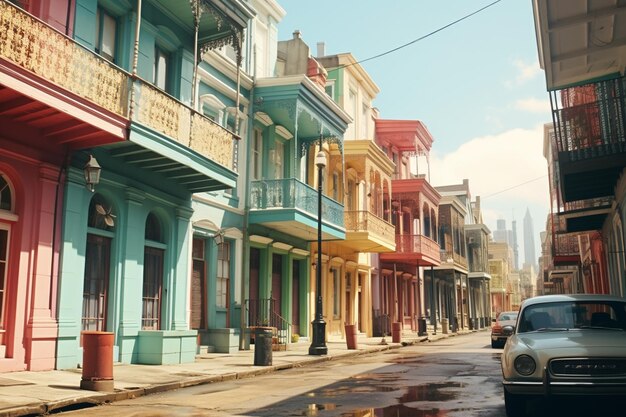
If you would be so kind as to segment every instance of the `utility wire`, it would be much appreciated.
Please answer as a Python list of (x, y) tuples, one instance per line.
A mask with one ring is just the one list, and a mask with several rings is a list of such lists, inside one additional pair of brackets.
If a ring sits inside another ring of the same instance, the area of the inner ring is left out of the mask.
[(379, 54), (353, 63), (342, 65), (337, 68), (340, 69), (348, 67), (354, 65), (359, 64), (382, 57), (397, 51), (427, 38), (472, 16), (477, 14), (490, 7), (502, 1), (503, 0), (497, 0), (465, 16), (454, 21), (431, 32), (418, 38), (411, 41), (402, 45)]
[(547, 174), (527, 181), (510, 187), (494, 193), (486, 196), (482, 196), (481, 198), (484, 199), (500, 194), (530, 183), (547, 177)]

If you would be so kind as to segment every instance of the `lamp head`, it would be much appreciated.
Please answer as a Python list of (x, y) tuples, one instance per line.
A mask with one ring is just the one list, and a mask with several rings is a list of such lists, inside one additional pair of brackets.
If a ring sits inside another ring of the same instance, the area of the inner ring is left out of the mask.
[(326, 156), (324, 152), (323, 151), (319, 151), (316, 156), (315, 161), (316, 166), (319, 168), (325, 168), (327, 164)]
[(101, 167), (93, 156), (94, 155), (89, 155), (89, 159), (83, 169), (84, 173), (85, 180), (87, 187), (90, 191), (94, 192), (95, 186), (99, 183), (101, 171)]

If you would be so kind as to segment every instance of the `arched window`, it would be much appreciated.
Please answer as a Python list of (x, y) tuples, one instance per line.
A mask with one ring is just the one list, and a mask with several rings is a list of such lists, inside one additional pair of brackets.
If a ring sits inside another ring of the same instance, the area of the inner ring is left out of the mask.
[(161, 221), (154, 213), (149, 213), (146, 220), (145, 229), (144, 268), (142, 302), (142, 330), (157, 330), (161, 329), (161, 312), (162, 290), (165, 246), (163, 240), (163, 233)]
[(90, 202), (88, 216), (88, 227), (92, 229), (87, 235), (83, 295), (82, 331), (105, 331), (106, 329), (108, 287), (110, 278), (111, 246), (116, 217), (111, 204), (101, 194), (95, 194)]
[[(2, 223), (2, 217), (0, 217), (0, 331), (6, 328), (5, 324), (6, 316), (5, 312), (7, 303), (7, 297), (6, 293), (8, 277), (9, 247), (9, 242), (11, 227), (11, 223)], [(0, 172), (0, 211), (6, 211), (11, 212), (13, 209), (13, 197), (10, 185), (5, 177)], [(0, 345), (4, 343), (0, 340)]]
[(11, 211), (13, 210), (13, 198), (11, 189), (8, 182), (2, 174), (0, 174), (0, 210)]

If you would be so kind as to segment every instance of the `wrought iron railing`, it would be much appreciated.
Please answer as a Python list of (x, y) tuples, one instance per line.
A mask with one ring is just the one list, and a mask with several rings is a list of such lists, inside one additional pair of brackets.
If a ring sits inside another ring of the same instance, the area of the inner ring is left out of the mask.
[(398, 234), (396, 237), (396, 252), (407, 253), (421, 253), (426, 254), (438, 260), (440, 256), (440, 247), (438, 243), (428, 237), (421, 235), (414, 235)]
[(553, 252), (553, 256), (558, 257), (565, 257), (580, 256), (579, 240), (578, 239), (579, 233), (569, 234), (558, 234), (554, 233)]
[(291, 324), (278, 313), (279, 307), (276, 299), (247, 299), (245, 303), (246, 307), (246, 314), (247, 322), (246, 324), (248, 328), (263, 327), (270, 327), (274, 329), (274, 336), (279, 344), (286, 345), (291, 336)]
[(467, 258), (453, 251), (448, 251), (441, 249), (440, 252), (440, 260), (443, 262), (449, 262), (449, 263), (453, 262), (461, 266), (468, 267), (468, 262)]
[(574, 87), (552, 92), (552, 102), (556, 142), (558, 152), (567, 154), (568, 159), (572, 162), (580, 160), (626, 152), (626, 78), (622, 77), (581, 86)]
[(0, 56), (48, 81), (92, 102), (99, 106), (120, 116), (128, 117), (128, 95), (130, 83), (130, 75), (93, 52), (83, 47), (71, 39), (7, 1), (0, 1)]
[(395, 227), (390, 223), (368, 211), (345, 211), (344, 213), (345, 227), (347, 232), (358, 232), (365, 231), (373, 233), (388, 241), (393, 242), (395, 234)]
[[(318, 193), (313, 188), (297, 179), (293, 178), (283, 178), (285, 179), (263, 180), (252, 181), (251, 186), (251, 210), (280, 209), (286, 209), (291, 208), (300, 210), (308, 214), (313, 217), (317, 218), (318, 198)], [(322, 198), (322, 220), (340, 227), (344, 227), (343, 205), (324, 195)]]

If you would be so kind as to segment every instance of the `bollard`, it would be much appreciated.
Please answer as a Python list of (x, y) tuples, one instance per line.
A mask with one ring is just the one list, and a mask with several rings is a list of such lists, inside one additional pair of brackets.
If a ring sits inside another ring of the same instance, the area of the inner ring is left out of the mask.
[(256, 327), (254, 341), (255, 348), (254, 355), (254, 366), (268, 366), (272, 365), (272, 355), (273, 333), (273, 327)]
[(357, 342), (357, 336), (356, 325), (354, 324), (345, 324), (345, 333), (346, 337), (347, 349), (358, 349)]
[(400, 343), (401, 341), (401, 328), (402, 323), (400, 322), (393, 322), (392, 325), (392, 342), (395, 343)]
[(82, 332), (83, 348), (83, 353), (82, 376), (80, 387), (82, 389), (94, 391), (114, 391), (113, 370), (113, 355), (114, 333), (110, 332), (90, 331)]

